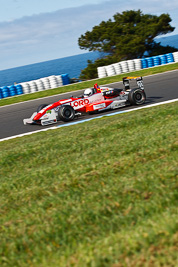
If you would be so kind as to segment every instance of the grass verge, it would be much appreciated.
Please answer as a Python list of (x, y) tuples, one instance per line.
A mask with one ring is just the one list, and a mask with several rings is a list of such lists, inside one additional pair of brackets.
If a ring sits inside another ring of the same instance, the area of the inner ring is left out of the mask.
[(35, 93), (22, 95), (9, 98), (1, 99), (0, 102), (0, 106), (4, 106), (7, 105), (21, 102), (45, 97), (63, 93), (80, 90), (85, 88), (92, 87), (94, 83), (98, 83), (102, 85), (104, 84), (121, 81), (123, 77), (131, 75), (132, 76), (139, 76), (137, 75), (143, 76), (147, 76), (152, 74), (161, 73), (167, 71), (178, 69), (178, 63), (173, 63), (175, 64), (164, 65), (157, 67), (146, 69), (141, 70), (125, 74), (109, 77), (98, 79), (83, 82), (71, 84), (67, 86), (59, 87), (59, 88), (42, 91)]
[(177, 121), (178, 103), (173, 103), (152, 108), (95, 120), (74, 126), (68, 127), (2, 142), (0, 144), (0, 266), (39, 266), (43, 267), (66, 266), (110, 266), (114, 267), (131, 266), (176, 266), (177, 254), (176, 202), (177, 162), (178, 155), (177, 144)]

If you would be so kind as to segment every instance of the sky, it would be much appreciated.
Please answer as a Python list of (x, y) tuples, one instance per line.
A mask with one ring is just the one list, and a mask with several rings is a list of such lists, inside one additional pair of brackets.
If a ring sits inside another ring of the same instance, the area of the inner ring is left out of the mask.
[(1, 0), (0, 1), (0, 70), (36, 63), (50, 60), (90, 52), (87, 50), (81, 50), (78, 45), (78, 38), (87, 31), (91, 31), (93, 27), (97, 25), (104, 20), (112, 19), (114, 14), (121, 13), (126, 10), (136, 10), (141, 9), (143, 13), (158, 15), (166, 12), (170, 15), (172, 20), (171, 25), (177, 28), (171, 33), (166, 36), (178, 34), (178, 0), (145, 0), (85, 0)]

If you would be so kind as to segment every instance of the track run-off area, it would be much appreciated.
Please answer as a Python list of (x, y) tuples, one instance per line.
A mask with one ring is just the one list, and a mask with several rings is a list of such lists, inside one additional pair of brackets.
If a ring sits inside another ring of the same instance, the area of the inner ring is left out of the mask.
[[(43, 131), (51, 130), (76, 124), (81, 123), (105, 116), (109, 116), (141, 109), (146, 108), (150, 108), (157, 105), (178, 101), (178, 70), (176, 70), (163, 73), (147, 76), (143, 78), (144, 85), (147, 98), (145, 104), (141, 106), (130, 106), (122, 108), (93, 115), (85, 115), (75, 119), (74, 121), (68, 123), (60, 122), (51, 126), (45, 127), (38, 125), (23, 125), (23, 119), (31, 117), (32, 113), (36, 111), (37, 107), (42, 104), (50, 104), (59, 100), (59, 99), (63, 99), (70, 98), (71, 95), (78, 96), (82, 94), (83, 90), (74, 92), (70, 92), (66, 93), (34, 100), (19, 103), (0, 107), (0, 141), (3, 141)], [(113, 88), (123, 88), (122, 82), (117, 82), (110, 84), (105, 84), (105, 85)], [(131, 87), (134, 88), (135, 84)], [(103, 86), (104, 84), (98, 84)]]

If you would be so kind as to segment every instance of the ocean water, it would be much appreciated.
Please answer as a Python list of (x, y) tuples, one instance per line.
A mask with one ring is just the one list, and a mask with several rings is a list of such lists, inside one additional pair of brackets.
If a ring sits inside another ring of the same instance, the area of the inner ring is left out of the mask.
[(161, 45), (165, 46), (170, 45), (168, 46), (172, 46), (178, 49), (178, 33), (177, 35), (173, 35), (168, 37), (164, 36), (166, 37), (158, 37), (154, 40), (156, 40), (156, 42), (160, 42), (161, 44)]
[(94, 61), (98, 58), (99, 58), (104, 54), (102, 54), (98, 52), (89, 52), (91, 53), (86, 53), (78, 55), (47, 61), (23, 66), (0, 71), (0, 87), (13, 85), (15, 83), (19, 83), (34, 80), (52, 75), (55, 75), (68, 74), (70, 78), (78, 78), (80, 74), (82, 69), (86, 68), (88, 64), (86, 60), (90, 60)]

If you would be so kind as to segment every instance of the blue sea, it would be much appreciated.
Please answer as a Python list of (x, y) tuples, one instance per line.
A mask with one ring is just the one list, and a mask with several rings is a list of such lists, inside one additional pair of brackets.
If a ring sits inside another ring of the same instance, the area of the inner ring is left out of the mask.
[(52, 75), (55, 75), (68, 74), (70, 78), (79, 78), (82, 69), (86, 68), (88, 64), (87, 60), (95, 61), (98, 58), (102, 57), (103, 55), (102, 53), (96, 52), (89, 52), (91, 53), (86, 53), (78, 55), (71, 56), (48, 61), (23, 66), (9, 69), (3, 70), (0, 71), (0, 87), (13, 85), (15, 83), (19, 83), (34, 80)]

